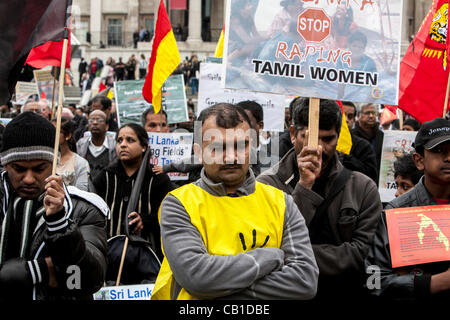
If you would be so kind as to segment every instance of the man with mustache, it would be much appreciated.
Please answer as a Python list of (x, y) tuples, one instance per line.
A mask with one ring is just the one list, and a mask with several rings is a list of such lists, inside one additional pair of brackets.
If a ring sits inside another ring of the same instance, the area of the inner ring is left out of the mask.
[(170, 192), (161, 204), (160, 213), (161, 236), (165, 257), (152, 294), (152, 299), (248, 299), (311, 299), (316, 293), (318, 271), (304, 221), (291, 196), (273, 187), (257, 182), (250, 167), (250, 151), (252, 139), (250, 119), (242, 108), (231, 104), (217, 104), (202, 111), (198, 119), (201, 124), (201, 131), (196, 124), (196, 142), (193, 147), (203, 164), (201, 179)]
[(376, 185), (373, 181), (362, 173), (345, 169), (340, 162), (336, 149), (343, 115), (337, 103), (331, 100), (320, 100), (318, 148), (308, 146), (309, 98), (299, 98), (292, 105), (292, 124), (289, 132), (294, 146), (275, 166), (261, 174), (257, 180), (276, 187), (292, 195), (307, 224), (315, 256), (320, 270), (317, 300), (358, 299), (362, 297), (363, 288), (364, 258), (378, 222), (382, 207)]

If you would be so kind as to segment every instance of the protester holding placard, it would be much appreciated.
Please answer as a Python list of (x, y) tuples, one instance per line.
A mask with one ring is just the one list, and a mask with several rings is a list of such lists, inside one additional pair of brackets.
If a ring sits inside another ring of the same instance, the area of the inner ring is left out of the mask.
[(294, 146), (277, 165), (262, 173), (257, 180), (276, 187), (293, 196), (295, 202), (306, 221), (314, 252), (320, 270), (318, 292), (316, 297), (318, 301), (342, 299), (353, 300), (363, 298), (364, 260), (377, 225), (382, 207), (376, 185), (370, 178), (358, 172), (346, 169), (339, 161), (336, 149), (342, 118), (342, 114), (337, 103), (331, 100), (321, 100), (319, 118), (319, 146), (315, 148), (307, 145), (309, 118), (309, 98), (299, 98), (293, 105), (293, 123), (289, 130)]
[(152, 171), (153, 165), (148, 164), (143, 181), (136, 212), (132, 212), (126, 217), (126, 212), (127, 206), (131, 193), (133, 184), (137, 176), (144, 154), (148, 147), (148, 137), (147, 133), (142, 126), (134, 123), (130, 123), (121, 127), (116, 136), (116, 150), (118, 159), (112, 163), (106, 168), (99, 173), (93, 182), (97, 194), (103, 198), (111, 209), (111, 219), (108, 223), (107, 228), (107, 232), (110, 237), (124, 234), (124, 225), (130, 218), (130, 232), (135, 233), (142, 231), (141, 236), (150, 242), (152, 248), (162, 261), (163, 255), (161, 250), (160, 233), (157, 213), (161, 202), (168, 192), (172, 190), (173, 186), (169, 178), (166, 174), (155, 175)]
[[(373, 295), (391, 299), (422, 300), (433, 296), (433, 299), (441, 298), (447, 301), (450, 295), (450, 272), (448, 259), (442, 256), (443, 260), (432, 263), (420, 263), (398, 267), (393, 267), (394, 262), (391, 257), (399, 252), (392, 252), (394, 247), (401, 251), (399, 244), (392, 243), (388, 234), (387, 213), (384, 213), (379, 225), (372, 245), (365, 262), (368, 274), (367, 287)], [(415, 150), (413, 157), (417, 169), (424, 171), (424, 175), (419, 182), (413, 189), (390, 202), (385, 209), (389, 209), (424, 206), (432, 206), (450, 203), (450, 121), (438, 118), (423, 124), (417, 135), (413, 146)], [(439, 221), (436, 220), (432, 223), (438, 223), (433, 227), (422, 232), (438, 233), (439, 229)], [(410, 238), (415, 236), (414, 232), (410, 232)], [(421, 246), (417, 244), (417, 251)], [(423, 255), (427, 251), (424, 247)], [(416, 224), (417, 230), (420, 227)]]

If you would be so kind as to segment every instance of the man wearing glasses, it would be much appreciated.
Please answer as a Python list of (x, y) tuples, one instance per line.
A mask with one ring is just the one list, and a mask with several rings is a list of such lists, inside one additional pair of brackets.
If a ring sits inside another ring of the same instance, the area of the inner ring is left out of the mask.
[(109, 128), (106, 114), (100, 110), (95, 110), (90, 113), (88, 123), (88, 129), (91, 134), (82, 138), (77, 142), (77, 153), (88, 161), (91, 171), (91, 177), (94, 178), (98, 172), (99, 172), (109, 164), (114, 161), (117, 157), (115, 149), (115, 137), (106, 134)]
[[(378, 117), (378, 112), (377, 105), (373, 104), (363, 104), (361, 108), (358, 113), (358, 120), (355, 124), (355, 128), (351, 131), (353, 135), (357, 136), (366, 140), (369, 142), (376, 155), (377, 167), (377, 172), (379, 172), (381, 159), (382, 147), (383, 142), (384, 134), (379, 128)], [(378, 176), (377, 178), (377, 185), (378, 183)]]
[(36, 101), (32, 100), (28, 100), (22, 107), (21, 109), (21, 113), (26, 112), (33, 112), (37, 114), (42, 115), (42, 110), (40, 104)]
[[(360, 172), (368, 176), (376, 183), (378, 178), (378, 173), (375, 153), (368, 141), (352, 133), (352, 147), (349, 155), (340, 153), (339, 157), (343, 165), (348, 169)], [(342, 101), (346, 121), (349, 129), (352, 130), (355, 124), (357, 109), (354, 103), (349, 101)]]

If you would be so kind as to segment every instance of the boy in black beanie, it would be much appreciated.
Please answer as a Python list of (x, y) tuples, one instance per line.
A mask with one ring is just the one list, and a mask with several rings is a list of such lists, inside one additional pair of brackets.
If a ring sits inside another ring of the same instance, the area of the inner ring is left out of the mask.
[(84, 297), (89, 297), (102, 286), (106, 267), (106, 249), (105, 218), (109, 213), (107, 206), (99, 197), (64, 185), (61, 177), (51, 175), (55, 134), (55, 128), (49, 121), (31, 112), (25, 112), (12, 120), (6, 127), (3, 134), (4, 140), (0, 156), (5, 170), (0, 175), (0, 221), (0, 300), (19, 299), (58, 299)]

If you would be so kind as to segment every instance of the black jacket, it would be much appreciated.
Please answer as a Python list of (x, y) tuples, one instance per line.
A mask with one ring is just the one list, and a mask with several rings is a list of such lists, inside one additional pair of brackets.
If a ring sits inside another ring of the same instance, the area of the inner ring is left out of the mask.
[[(371, 132), (367, 132), (363, 130), (360, 126), (358, 122), (355, 123), (355, 128), (351, 130), (351, 134), (364, 139), (368, 141), (372, 147), (375, 153), (377, 166), (377, 172), (380, 172), (380, 167), (382, 151), (384, 136), (384, 132), (379, 129), (378, 124), (374, 128)], [(378, 184), (378, 177), (376, 183)]]
[[(112, 164), (98, 174), (94, 179), (93, 184), (98, 195), (103, 198), (111, 210), (111, 219), (107, 227), (108, 237), (125, 234), (124, 225), (126, 221), (125, 215), (132, 189), (133, 184), (137, 176), (138, 170), (130, 177), (128, 177), (122, 164), (119, 160), (115, 160)], [(153, 165), (148, 164), (144, 178), (136, 211), (141, 215), (144, 226), (141, 236), (150, 242), (159, 259), (163, 258), (160, 241), (160, 231), (158, 217), (158, 211), (161, 203), (168, 192), (174, 189), (173, 185), (166, 173), (157, 175), (152, 172)]]
[[(65, 209), (59, 213), (52, 215), (53, 219), (61, 219), (65, 222), (57, 231), (49, 231), (49, 225), (53, 222), (44, 215), (40, 218), (34, 230), (29, 255), (25, 258), (8, 258), (0, 267), (0, 299), (21, 299), (48, 300), (71, 299), (92, 299), (92, 294), (102, 287), (106, 271), (106, 253), (107, 249), (105, 228), (106, 218), (109, 214), (109, 210), (104, 202), (98, 196), (80, 190), (74, 187), (66, 187)], [(1, 175), (1, 206), (3, 213), (0, 217), (0, 224), (2, 224), (6, 216), (6, 209), (11, 199), (12, 189), (6, 180), (6, 171)], [(51, 257), (53, 263), (59, 289), (53, 289), (48, 286), (48, 270), (44, 257)], [(81, 276), (77, 282), (76, 276)]]
[[(389, 299), (400, 300), (410, 300), (430, 298), (430, 284), (432, 275), (446, 271), (450, 266), (450, 262), (438, 262), (419, 265), (415, 265), (398, 268), (392, 268), (389, 241), (385, 213), (383, 212), (382, 217), (379, 223), (374, 239), (373, 243), (365, 260), (366, 271), (369, 266), (376, 266), (380, 268), (380, 288), (371, 290), (371, 294)], [(427, 190), (424, 184), (424, 177), (422, 177), (418, 184), (411, 190), (387, 204), (386, 209), (421, 206), (437, 205)], [(450, 298), (450, 292), (444, 292), (432, 297), (436, 299), (442, 298), (446, 299)], [(372, 274), (368, 272), (369, 277)]]
[(282, 190), (292, 196), (306, 222), (309, 229), (321, 232), (325, 237), (319, 241), (312, 240), (312, 245), (317, 263), (320, 271), (317, 299), (352, 299), (361, 298), (360, 293), (364, 293), (362, 282), (364, 278), (364, 259), (376, 229), (382, 207), (377, 188), (374, 182), (366, 176), (358, 172), (353, 172), (342, 190), (334, 197), (327, 209), (323, 219), (312, 228), (312, 222), (318, 209), (332, 191), (335, 186), (337, 178), (344, 168), (342, 164), (334, 158), (331, 163), (325, 179), (321, 179), (324, 183), (320, 191), (322, 195), (299, 184), (298, 167), (294, 148), (292, 148), (277, 165), (259, 175), (257, 180)]
[(349, 155), (341, 155), (340, 158), (341, 163), (349, 170), (361, 172), (370, 178), (376, 183), (378, 179), (378, 175), (377, 164), (375, 153), (371, 147), (368, 141), (353, 134), (352, 135), (352, 147)]

